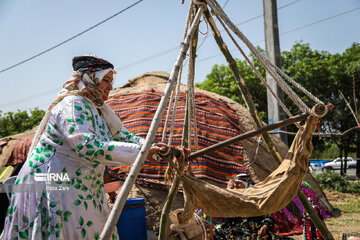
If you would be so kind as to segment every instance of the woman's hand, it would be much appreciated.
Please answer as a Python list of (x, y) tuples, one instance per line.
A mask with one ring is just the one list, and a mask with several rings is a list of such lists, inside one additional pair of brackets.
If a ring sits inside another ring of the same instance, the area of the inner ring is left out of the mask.
[(157, 143), (156, 145), (151, 147), (148, 154), (146, 158), (146, 160), (150, 161), (154, 164), (155, 164), (156, 166), (157, 162), (154, 158), (151, 157), (155, 154), (165, 150), (168, 148), (169, 148), (169, 146), (163, 143)]
[(258, 232), (258, 235), (261, 236), (265, 235), (268, 231), (269, 230), (269, 226), (266, 224), (264, 224), (260, 229)]
[(234, 187), (235, 180), (234, 179), (230, 179), (228, 182), (227, 187), (227, 189), (233, 189)]

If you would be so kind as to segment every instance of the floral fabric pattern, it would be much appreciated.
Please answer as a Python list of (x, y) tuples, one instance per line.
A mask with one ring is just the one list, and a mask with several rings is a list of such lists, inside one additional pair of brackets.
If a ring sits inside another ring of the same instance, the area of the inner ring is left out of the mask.
[[(33, 186), (35, 191), (13, 191), (5, 222), (4, 234), (3, 239), (91, 239), (98, 239), (110, 212), (104, 190), (103, 176), (105, 165), (116, 166), (131, 165), (136, 157), (144, 140), (131, 133), (124, 127), (118, 132), (112, 136), (105, 122), (92, 102), (81, 96), (68, 95), (52, 108), (47, 126), (42, 134), (38, 143), (24, 164), (18, 175), (15, 186), (22, 190), (24, 186)], [(118, 239), (116, 228), (111, 239)]]

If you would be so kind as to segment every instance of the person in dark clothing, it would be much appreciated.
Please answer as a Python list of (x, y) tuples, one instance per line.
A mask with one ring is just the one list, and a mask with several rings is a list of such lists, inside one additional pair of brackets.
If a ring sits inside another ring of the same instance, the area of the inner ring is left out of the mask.
[[(306, 240), (312, 240), (316, 239), (318, 240), (322, 240), (324, 239), (322, 235), (315, 225), (311, 220), (308, 213), (305, 211), (304, 210), (303, 219), (304, 224), (303, 231), (303, 239)], [(322, 216), (320, 208), (315, 204), (312, 198), (311, 193), (308, 197), (308, 200), (318, 216), (319, 216), (321, 220), (323, 220), (323, 216)]]
[[(217, 225), (214, 229), (214, 239), (219, 240), (226, 240), (230, 239), (237, 240), (244, 240), (267, 239), (292, 239), (290, 238), (277, 236), (273, 231), (275, 220), (270, 213), (268, 215), (252, 217), (247, 217), (225, 218), (224, 222)], [(246, 188), (252, 186), (250, 175), (246, 173), (240, 173), (234, 179), (230, 179), (227, 186), (228, 189), (239, 189)]]
[(217, 225), (214, 230), (214, 239), (220, 240), (231, 239), (241, 240), (264, 239), (277, 239), (275, 234), (270, 230), (273, 228), (274, 220), (269, 216), (260, 216), (256, 217), (248, 217), (226, 218), (222, 224)]

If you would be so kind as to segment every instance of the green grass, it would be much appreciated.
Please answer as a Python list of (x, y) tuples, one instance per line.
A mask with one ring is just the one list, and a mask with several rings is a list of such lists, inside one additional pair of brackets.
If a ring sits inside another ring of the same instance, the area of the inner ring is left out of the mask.
[(344, 204), (334, 204), (334, 207), (339, 208), (342, 212), (351, 213), (360, 213), (360, 200), (357, 200), (352, 202)]

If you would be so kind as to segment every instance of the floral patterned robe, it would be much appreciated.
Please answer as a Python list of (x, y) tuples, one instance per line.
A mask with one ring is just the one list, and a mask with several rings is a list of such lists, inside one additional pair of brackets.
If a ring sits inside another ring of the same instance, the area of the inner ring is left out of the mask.
[[(62, 100), (51, 110), (48, 123), (38, 143), (24, 164), (15, 182), (15, 189), (19, 186), (36, 186), (37, 191), (14, 191), (12, 195), (6, 218), (3, 239), (32, 239), (36, 240), (43, 239), (98, 239), (109, 214), (111, 210), (107, 201), (104, 190), (103, 176), (105, 165), (131, 165), (134, 161), (144, 140), (131, 133), (124, 127), (113, 136), (110, 132), (105, 121), (100, 115), (95, 105), (84, 97), (69, 95)], [(63, 178), (59, 179), (49, 178), (47, 174), (40, 173), (51, 173), (62, 174)], [(116, 227), (111, 239), (118, 239)]]

